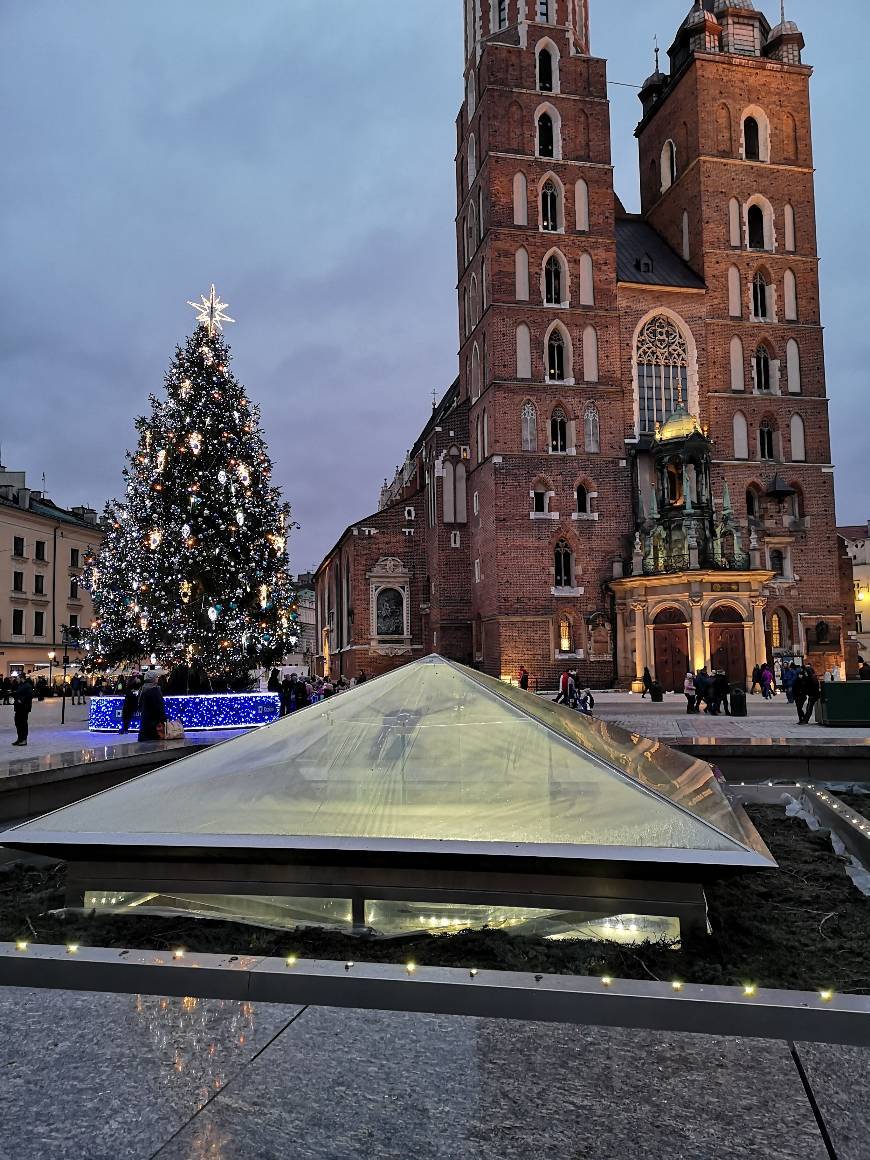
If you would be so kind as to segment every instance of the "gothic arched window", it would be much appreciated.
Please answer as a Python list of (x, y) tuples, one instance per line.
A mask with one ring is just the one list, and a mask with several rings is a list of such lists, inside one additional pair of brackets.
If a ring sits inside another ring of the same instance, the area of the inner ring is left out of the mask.
[(746, 160), (756, 161), (760, 160), (760, 133), (758, 121), (753, 116), (745, 118), (744, 125), (745, 157)]
[(600, 426), (598, 409), (593, 405), (588, 405), (584, 413), (584, 443), (585, 451), (590, 454), (597, 454), (600, 450)]
[(562, 287), (563, 275), (562, 264), (558, 257), (554, 254), (547, 260), (545, 268), (545, 300), (548, 305), (560, 305), (563, 300)]
[(542, 113), (538, 120), (538, 156), (546, 158), (554, 158), (554, 129), (552, 117), (549, 113)]
[(568, 427), (566, 414), (561, 407), (557, 407), (553, 412), (551, 418), (551, 451), (554, 453), (565, 453), (567, 450), (567, 441)]
[(521, 414), (522, 428), (522, 451), (537, 452), (537, 414), (535, 406), (530, 400), (523, 405)]
[(756, 390), (760, 392), (769, 392), (771, 389), (771, 363), (769, 353), (766, 347), (762, 345), (757, 348), (754, 357), (755, 381)]
[(783, 647), (784, 634), (782, 617), (778, 612), (774, 612), (771, 618), (771, 641), (773, 649), (779, 649)]
[(559, 200), (559, 193), (554, 182), (549, 179), (544, 183), (541, 194), (541, 225), (543, 230), (549, 232), (558, 232), (560, 227)]
[(764, 320), (769, 320), (770, 293), (767, 279), (760, 270), (753, 278), (753, 311), (755, 319)]
[(576, 509), (579, 514), (589, 514), (590, 508), (589, 494), (587, 488), (582, 484), (577, 486), (576, 493)]
[(568, 654), (573, 653), (573, 647), (571, 623), (567, 615), (560, 616), (559, 627), (559, 651)]
[(553, 78), (554, 74), (552, 53), (548, 48), (542, 48), (538, 55), (538, 87), (540, 92), (553, 92)]
[(573, 559), (569, 545), (563, 540), (556, 545), (554, 552), (555, 588), (573, 588)]
[(766, 419), (762, 421), (759, 430), (759, 451), (761, 460), (772, 460), (775, 458), (774, 451), (774, 431), (771, 422)]
[(680, 395), (686, 398), (689, 355), (688, 344), (673, 321), (663, 314), (648, 321), (638, 336), (637, 352), (639, 427), (641, 433), (651, 433), (657, 422), (662, 423), (675, 411)]
[(747, 214), (748, 242), (750, 250), (766, 250), (766, 245), (764, 212), (761, 206), (756, 204), (749, 207)]
[(548, 341), (547, 361), (548, 375), (549, 380), (562, 382), (565, 378), (565, 346), (563, 336), (559, 330), (555, 329), (551, 334)]

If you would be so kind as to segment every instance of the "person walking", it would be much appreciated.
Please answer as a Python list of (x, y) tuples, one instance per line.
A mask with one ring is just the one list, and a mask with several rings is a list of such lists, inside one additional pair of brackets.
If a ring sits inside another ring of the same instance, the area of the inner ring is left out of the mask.
[(687, 701), (687, 714), (693, 714), (697, 712), (696, 703), (696, 690), (694, 674), (689, 670), (684, 679), (683, 691)]
[(559, 686), (557, 695), (555, 699), (555, 704), (568, 703), (569, 689), (571, 678), (569, 670), (565, 669), (561, 675), (559, 681)]
[(13, 690), (12, 682), (8, 676), (2, 679), (2, 704), (8, 706), (10, 703)]
[(716, 672), (713, 678), (713, 692), (715, 707), (717, 715), (723, 708), (726, 715), (731, 716), (730, 701), (729, 702), (730, 687), (726, 673), (720, 670)]
[(642, 678), (643, 686), (642, 699), (645, 699), (647, 695), (651, 693), (653, 684), (653, 679), (648, 666), (645, 665)]
[(782, 677), (782, 685), (789, 704), (794, 703), (794, 685), (797, 678), (797, 669), (793, 661), (783, 668)]
[(167, 718), (163, 694), (158, 682), (158, 674), (150, 669), (144, 676), (143, 684), (138, 697), (138, 705), (141, 723), (138, 737), (139, 741), (155, 741), (163, 739), (163, 731)]
[(280, 714), (282, 717), (288, 715), (293, 712), (296, 707), (296, 692), (299, 683), (298, 678), (296, 673), (292, 673), (287, 677), (285, 677), (281, 683), (280, 692)]
[(774, 679), (773, 674), (768, 664), (765, 663), (760, 672), (760, 679), (762, 691), (762, 695), (765, 700), (769, 700), (773, 698)]
[(520, 669), (518, 683), (521, 690), (528, 691), (529, 685), (529, 674), (525, 666), (521, 666)]
[(28, 676), (25, 676), (14, 685), (13, 692), (14, 719), (17, 735), (17, 740), (11, 744), (15, 746), (24, 746), (28, 745), (29, 725), (29, 716), (32, 709), (34, 690), (33, 684)]
[(752, 671), (752, 683), (750, 691), (750, 695), (754, 695), (758, 686), (760, 690), (762, 686), (761, 675), (762, 671), (760, 665), (756, 664)]
[(135, 676), (130, 676), (126, 683), (122, 708), (122, 722), (120, 733), (125, 734), (129, 732), (134, 717), (138, 709), (139, 697), (139, 682)]
[(817, 703), (821, 695), (821, 686), (817, 675), (811, 666), (806, 666), (806, 705), (803, 716), (803, 724), (809, 724)]

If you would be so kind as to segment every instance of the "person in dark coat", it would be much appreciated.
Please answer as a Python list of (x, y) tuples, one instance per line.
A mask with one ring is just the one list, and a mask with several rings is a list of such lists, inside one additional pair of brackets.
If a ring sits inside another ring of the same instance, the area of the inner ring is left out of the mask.
[(267, 691), (271, 693), (280, 693), (281, 689), (281, 680), (278, 668), (273, 668), (269, 677), (267, 684)]
[(521, 665), (518, 684), (520, 688), (527, 691), (529, 687), (529, 675), (526, 667)]
[(643, 687), (642, 699), (646, 698), (647, 694), (651, 693), (653, 681), (649, 668), (645, 666), (642, 677)]
[(122, 708), (122, 722), (121, 735), (129, 732), (132, 721), (138, 709), (139, 695), (139, 680), (132, 675), (127, 681), (124, 693), (124, 698)]
[(799, 714), (799, 723), (808, 724), (821, 694), (821, 686), (817, 675), (810, 665), (802, 669), (794, 687), (795, 693), (795, 701)]
[(163, 694), (159, 686), (157, 673), (152, 670), (145, 674), (143, 685), (139, 694), (138, 703), (141, 720), (138, 741), (153, 741), (162, 740), (160, 726), (165, 725), (167, 718)]
[(298, 686), (298, 679), (296, 674), (292, 673), (281, 682), (279, 691), (280, 701), (280, 712), (281, 716), (289, 715), (296, 707), (296, 693)]
[(862, 659), (859, 669), (859, 679), (863, 681), (870, 681), (870, 666), (865, 659)]
[(310, 702), (308, 685), (303, 677), (297, 679), (295, 687), (295, 708), (298, 710), (308, 706)]
[(29, 677), (24, 676), (13, 689), (14, 721), (17, 733), (17, 740), (11, 744), (15, 746), (24, 746), (28, 745), (29, 717), (32, 707), (34, 692), (34, 687)]
[(717, 671), (713, 678), (713, 693), (715, 708), (717, 714), (724, 708), (726, 715), (731, 716), (729, 696), (730, 692), (730, 687), (727, 676), (723, 671)]

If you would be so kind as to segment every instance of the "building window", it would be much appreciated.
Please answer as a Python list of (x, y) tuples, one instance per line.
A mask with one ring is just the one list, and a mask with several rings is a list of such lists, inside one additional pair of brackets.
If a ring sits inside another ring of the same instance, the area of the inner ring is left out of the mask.
[(590, 514), (590, 500), (587, 488), (582, 484), (577, 486), (576, 493), (576, 507), (577, 513), (583, 515)]
[(761, 459), (770, 461), (774, 460), (774, 432), (771, 424), (769, 420), (763, 420), (760, 426), (759, 433), (759, 450)]
[(748, 241), (749, 248), (755, 250), (766, 250), (765, 227), (765, 219), (763, 209), (758, 205), (753, 205), (748, 208), (747, 217)]
[(540, 22), (549, 23), (550, 19), (551, 0), (538, 0), (538, 18)]
[(480, 559), (478, 557), (474, 562), (474, 577), (475, 583), (479, 583), (481, 579)]
[(13, 537), (13, 556), (20, 558), (25, 556), (25, 542), (23, 537)]
[(573, 588), (573, 562), (571, 550), (567, 543), (563, 540), (557, 544), (554, 552), (555, 588)]
[(782, 550), (778, 549), (771, 549), (769, 553), (769, 558), (770, 568), (775, 574), (777, 578), (783, 577), (785, 573), (785, 569), (784, 554)]
[(563, 653), (569, 654), (573, 653), (572, 628), (571, 623), (568, 617), (563, 615), (560, 619), (559, 624), (559, 651)]
[(36, 541), (34, 547), (34, 553), (36, 561), (46, 562), (46, 541)]
[(553, 92), (553, 78), (554, 74), (552, 53), (548, 48), (542, 48), (538, 55), (538, 87), (540, 92)]
[(537, 412), (533, 403), (528, 401), (523, 405), (521, 414), (522, 428), (522, 451), (537, 452)]
[(756, 351), (754, 357), (755, 383), (756, 390), (760, 392), (769, 392), (771, 389), (771, 362), (769, 353), (764, 346), (759, 346)]
[(664, 315), (651, 319), (643, 328), (638, 338), (637, 352), (639, 421), (641, 433), (654, 432), (656, 423), (664, 423), (675, 410), (680, 396), (686, 399), (689, 354), (687, 343), (672, 320)]
[(661, 192), (664, 193), (673, 185), (677, 178), (677, 161), (676, 146), (672, 140), (668, 140), (663, 147), (661, 157)]
[(24, 573), (20, 571), (13, 571), (13, 592), (24, 592)]
[(545, 112), (540, 115), (538, 119), (538, 156), (545, 158), (553, 158), (555, 154), (554, 151), (554, 143), (555, 139), (553, 121), (551, 115)]
[(554, 411), (551, 418), (551, 452), (556, 453), (566, 453), (568, 444), (567, 435), (567, 430), (568, 426), (566, 414), (562, 408), (558, 407)]
[(761, 511), (760, 497), (758, 492), (753, 488), (749, 487), (746, 492), (746, 505), (747, 515), (750, 520), (756, 520), (760, 519)]
[(78, 581), (74, 578), (70, 580), (69, 589), (69, 600), (79, 600)]
[(404, 635), (404, 598), (402, 592), (395, 588), (384, 588), (378, 593), (376, 603), (376, 628), (378, 637), (399, 637)]
[(497, 0), (497, 25), (499, 29), (506, 27), (507, 23), (507, 0)]
[(77, 548), (70, 548), (70, 555), (69, 566), (72, 568), (78, 568), (80, 565), (80, 550)]
[(12, 615), (12, 636), (24, 636), (24, 613), (23, 609), (14, 609)]
[(774, 612), (771, 621), (771, 641), (773, 649), (782, 649), (784, 636), (781, 615), (777, 612)]
[(45, 595), (45, 590), (44, 586), (45, 582), (45, 575), (37, 573), (34, 577), (34, 593), (37, 595)]
[(68, 618), (68, 626), (71, 636), (77, 636), (79, 629), (79, 619), (78, 614), (70, 614)]
[(537, 485), (534, 489), (532, 495), (532, 513), (539, 514), (547, 513), (549, 504), (549, 495), (546, 489), (543, 485)]
[(545, 271), (545, 302), (549, 305), (560, 305), (563, 301), (563, 276), (562, 263), (556, 255), (552, 255), (546, 262)]
[(541, 196), (541, 221), (543, 230), (549, 232), (558, 232), (560, 219), (559, 208), (559, 193), (554, 182), (549, 178), (544, 184)]
[(758, 122), (755, 118), (750, 116), (745, 119), (744, 124), (745, 159), (752, 161), (757, 161), (761, 159), (760, 148), (760, 132)]
[(550, 335), (548, 341), (547, 363), (549, 380), (561, 382), (565, 380), (565, 346), (563, 337), (559, 329), (554, 329)]
[(758, 320), (769, 320), (769, 315), (770, 295), (768, 283), (765, 276), (762, 272), (758, 272), (753, 279), (753, 310), (754, 318)]
[(600, 450), (600, 425), (599, 414), (595, 406), (589, 404), (584, 411), (584, 445), (586, 453), (597, 454)]
[(34, 612), (34, 636), (39, 638), (44, 636), (45, 615), (43, 611), (39, 610)]

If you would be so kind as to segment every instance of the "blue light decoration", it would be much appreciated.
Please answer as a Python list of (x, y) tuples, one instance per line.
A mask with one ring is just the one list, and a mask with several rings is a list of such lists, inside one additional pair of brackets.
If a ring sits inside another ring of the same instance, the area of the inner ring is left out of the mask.
[[(280, 717), (280, 698), (275, 693), (249, 693), (244, 694), (223, 694), (168, 696), (164, 698), (167, 716), (170, 720), (180, 720), (186, 731), (233, 729), (266, 726)], [(122, 725), (123, 696), (99, 697), (90, 698), (89, 730), (96, 732), (120, 732)], [(131, 731), (138, 731), (140, 722), (138, 714), (133, 719), (130, 726)]]

